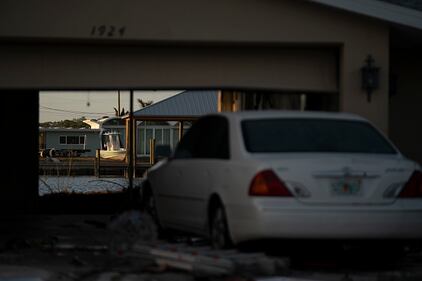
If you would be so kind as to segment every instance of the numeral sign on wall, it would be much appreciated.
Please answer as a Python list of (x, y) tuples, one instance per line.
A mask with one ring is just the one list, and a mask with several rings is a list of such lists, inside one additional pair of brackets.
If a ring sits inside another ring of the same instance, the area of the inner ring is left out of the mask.
[(113, 25), (94, 25), (91, 30), (91, 36), (102, 37), (111, 37), (109, 38), (116, 37), (123, 37), (125, 33), (126, 28), (125, 26), (121, 26), (117, 27)]

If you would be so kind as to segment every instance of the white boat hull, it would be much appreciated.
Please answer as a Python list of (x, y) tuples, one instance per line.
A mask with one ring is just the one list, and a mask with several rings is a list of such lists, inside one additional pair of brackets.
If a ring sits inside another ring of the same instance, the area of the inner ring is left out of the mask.
[(100, 157), (104, 159), (123, 161), (124, 161), (126, 157), (126, 150), (100, 150)]

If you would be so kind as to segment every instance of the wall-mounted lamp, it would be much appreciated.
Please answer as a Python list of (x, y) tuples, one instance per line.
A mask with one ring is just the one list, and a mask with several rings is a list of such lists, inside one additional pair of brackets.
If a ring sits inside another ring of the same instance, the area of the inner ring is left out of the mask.
[(366, 91), (367, 95), (367, 99), (369, 103), (371, 100), (371, 95), (374, 90), (378, 89), (379, 85), (379, 72), (380, 68), (373, 65), (374, 64), (374, 60), (371, 55), (368, 55), (366, 60), (365, 61), (366, 64), (361, 68), (362, 78), (362, 89)]

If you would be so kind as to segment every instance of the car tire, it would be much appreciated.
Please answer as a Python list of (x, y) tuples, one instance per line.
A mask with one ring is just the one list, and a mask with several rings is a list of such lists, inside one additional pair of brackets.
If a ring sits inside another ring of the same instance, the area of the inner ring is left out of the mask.
[(151, 217), (157, 225), (158, 227), (159, 223), (158, 216), (155, 203), (155, 200), (151, 190), (150, 189), (146, 189), (144, 192), (142, 200), (143, 204), (143, 207), (146, 213), (151, 216)]
[(210, 238), (212, 247), (216, 249), (225, 249), (233, 247), (232, 241), (230, 237), (227, 221), (225, 211), (221, 204), (213, 210), (211, 218), (210, 227)]
[(171, 237), (171, 233), (167, 230), (162, 227), (160, 223), (154, 197), (152, 191), (150, 187), (144, 189), (143, 191), (142, 198), (142, 205), (143, 209), (152, 219), (156, 226), (157, 236), (160, 239), (168, 239)]

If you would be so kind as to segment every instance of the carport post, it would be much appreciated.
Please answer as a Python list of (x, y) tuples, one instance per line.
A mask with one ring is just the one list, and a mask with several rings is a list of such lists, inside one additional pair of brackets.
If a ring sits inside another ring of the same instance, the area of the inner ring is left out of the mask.
[(150, 164), (151, 166), (155, 164), (155, 142), (156, 144), (155, 138), (151, 138), (150, 141), (149, 145), (150, 147)]
[(180, 141), (183, 135), (183, 121), (179, 121), (179, 133), (178, 138), (179, 136), (179, 141)]
[(95, 176), (99, 178), (100, 178), (100, 169), (101, 165), (100, 162), (101, 160), (100, 149), (98, 149), (96, 150), (95, 167)]

